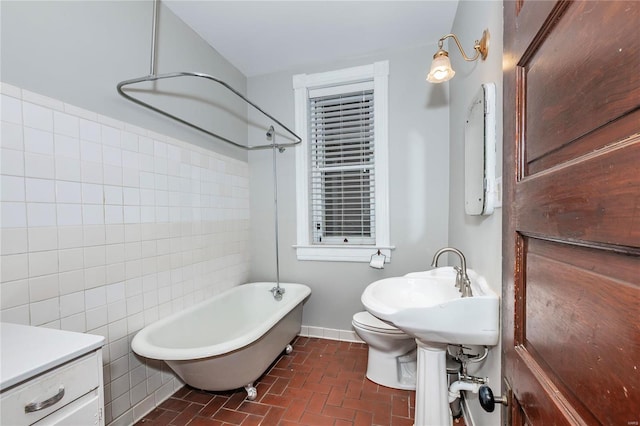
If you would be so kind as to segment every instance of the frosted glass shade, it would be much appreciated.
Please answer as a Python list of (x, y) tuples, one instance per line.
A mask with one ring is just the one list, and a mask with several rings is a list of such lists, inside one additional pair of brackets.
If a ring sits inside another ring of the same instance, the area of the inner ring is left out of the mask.
[(447, 81), (451, 79), (455, 75), (455, 71), (452, 69), (450, 61), (448, 56), (445, 52), (444, 54), (436, 54), (433, 61), (431, 65), (430, 71), (426, 79), (432, 83), (439, 83)]

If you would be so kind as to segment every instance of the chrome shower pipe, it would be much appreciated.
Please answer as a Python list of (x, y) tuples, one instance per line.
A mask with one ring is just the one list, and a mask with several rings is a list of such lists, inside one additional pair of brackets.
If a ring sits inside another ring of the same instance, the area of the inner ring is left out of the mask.
[(279, 260), (279, 231), (278, 208), (278, 195), (277, 172), (277, 153), (278, 151), (282, 152), (284, 150), (276, 144), (276, 137), (274, 127), (270, 126), (266, 134), (267, 138), (272, 141), (273, 173), (274, 199), (275, 249), (276, 269), (276, 286), (271, 289), (273, 296), (276, 300), (281, 300), (284, 293), (285, 293), (285, 289), (280, 287)]
[(159, 0), (153, 0), (153, 12), (151, 42), (150, 70), (150, 75), (155, 77), (156, 73), (156, 46), (158, 18), (159, 16), (158, 6)]

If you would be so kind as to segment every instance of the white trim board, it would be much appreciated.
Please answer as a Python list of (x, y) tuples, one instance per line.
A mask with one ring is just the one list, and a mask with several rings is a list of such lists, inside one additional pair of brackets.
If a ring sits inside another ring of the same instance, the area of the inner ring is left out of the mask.
[(360, 343), (366, 343), (352, 330), (344, 330), (302, 325), (300, 333), (297, 335), (304, 337), (310, 337), (349, 342)]

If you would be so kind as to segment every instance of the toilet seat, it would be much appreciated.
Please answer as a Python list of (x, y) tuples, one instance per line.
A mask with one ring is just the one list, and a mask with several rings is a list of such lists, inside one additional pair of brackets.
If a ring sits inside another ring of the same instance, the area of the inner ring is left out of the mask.
[(366, 311), (356, 313), (353, 317), (353, 324), (365, 330), (386, 334), (402, 335), (407, 334), (392, 325), (386, 323), (379, 319), (374, 316), (367, 311)]

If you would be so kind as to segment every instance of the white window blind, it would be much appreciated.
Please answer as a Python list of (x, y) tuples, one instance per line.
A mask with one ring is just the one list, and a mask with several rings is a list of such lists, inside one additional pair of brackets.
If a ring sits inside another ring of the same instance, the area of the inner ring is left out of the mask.
[(310, 189), (310, 215), (312, 244), (375, 244), (375, 166), (374, 133), (374, 90), (368, 89), (318, 96), (310, 96), (308, 101), (310, 157), (309, 179)]

